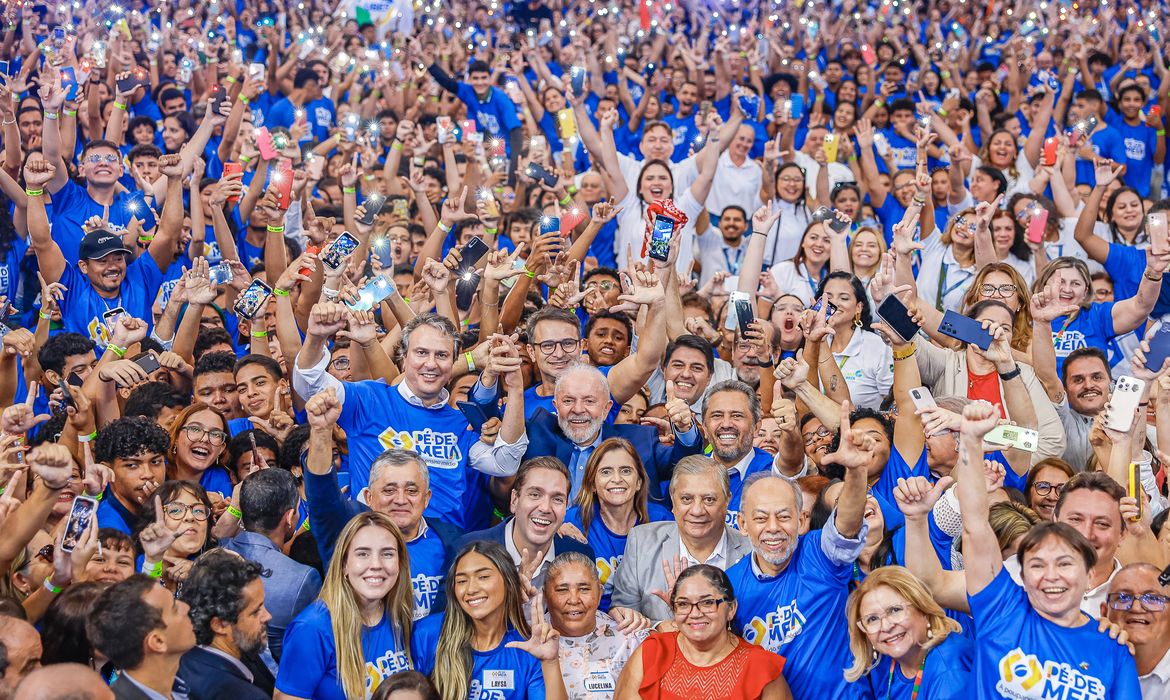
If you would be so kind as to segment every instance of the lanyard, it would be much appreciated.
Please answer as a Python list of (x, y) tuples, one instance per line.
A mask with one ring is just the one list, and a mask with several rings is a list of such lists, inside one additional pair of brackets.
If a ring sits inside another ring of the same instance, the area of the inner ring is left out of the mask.
[(1080, 309), (1078, 308), (1068, 315), (1065, 322), (1062, 325), (1059, 331), (1054, 334), (1054, 339), (1058, 340), (1074, 321), (1078, 318)]
[[(912, 690), (911, 700), (917, 700), (923, 675), (926, 658), (925, 654), (919, 669), (916, 674)], [(891, 658), (891, 663), (888, 682), (886, 700), (889, 700), (892, 688), (892, 682), (894, 678), (895, 668), (897, 665), (897, 661)]]
[(815, 299), (817, 290), (819, 284), (819, 280), (825, 279), (827, 266), (822, 266), (818, 280), (814, 280), (813, 276), (808, 271), (807, 263), (802, 262), (803, 274), (810, 288), (810, 292)]
[(963, 284), (969, 281), (973, 273), (967, 273), (965, 277), (948, 288), (945, 288), (948, 270), (948, 266), (945, 260), (941, 263), (939, 279), (937, 290), (936, 309), (941, 312), (943, 309), (944, 298)]
[(727, 247), (723, 247), (721, 251), (724, 257), (727, 268), (730, 274), (734, 275), (738, 274), (740, 265), (743, 255), (743, 248), (741, 247), (736, 249), (734, 263), (730, 258)]

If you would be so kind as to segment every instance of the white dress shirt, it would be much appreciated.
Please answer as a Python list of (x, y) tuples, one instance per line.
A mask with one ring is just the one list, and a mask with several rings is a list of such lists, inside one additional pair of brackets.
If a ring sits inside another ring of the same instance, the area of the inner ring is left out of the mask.
[(1167, 652), (1149, 674), (1138, 676), (1143, 698), (1150, 699), (1165, 699), (1170, 698), (1170, 651)]
[(723, 570), (727, 569), (729, 565), (728, 560), (728, 552), (727, 531), (724, 527), (720, 540), (712, 552), (705, 561), (701, 561), (691, 554), (680, 534), (680, 555), (691, 565), (707, 564)]
[(746, 212), (749, 222), (752, 215), (762, 204), (759, 193), (762, 186), (763, 170), (759, 162), (747, 156), (742, 165), (735, 165), (728, 150), (723, 152), (718, 158), (716, 173), (706, 203), (708, 210), (715, 216), (720, 216), (725, 208), (730, 205), (741, 206)]

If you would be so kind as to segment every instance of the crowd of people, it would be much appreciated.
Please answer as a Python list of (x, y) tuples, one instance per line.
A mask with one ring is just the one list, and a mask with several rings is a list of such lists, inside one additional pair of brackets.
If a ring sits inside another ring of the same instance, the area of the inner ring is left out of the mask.
[(20, 2), (0, 13), (0, 700), (403, 700), (963, 698), (1170, 699), (1170, 536), (1166, 465), (1170, 460), (1170, 183), (1163, 112), (1170, 106), (1163, 2), (1112, 2), (533, 0), (483, 4), (399, 0)]

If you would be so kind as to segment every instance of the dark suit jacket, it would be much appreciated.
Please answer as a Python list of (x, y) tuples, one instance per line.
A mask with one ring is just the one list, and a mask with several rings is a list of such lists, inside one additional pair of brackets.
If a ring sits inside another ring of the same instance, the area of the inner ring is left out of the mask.
[[(152, 700), (141, 689), (125, 676), (124, 672), (119, 672), (118, 677), (110, 687), (116, 700)], [(176, 683), (174, 687), (176, 690), (187, 687), (180, 680), (176, 679)], [(191, 700), (195, 700), (192, 695)]]
[(216, 700), (222, 698), (233, 700), (270, 700), (274, 686), (274, 679), (266, 667), (259, 663), (246, 664), (255, 677), (251, 683), (236, 666), (217, 654), (196, 646), (181, 657), (179, 673), (189, 688), (189, 700)]
[[(657, 430), (651, 426), (603, 423), (601, 431), (602, 440), (617, 437), (628, 440), (641, 457), (649, 478), (650, 495), (653, 500), (663, 503), (665, 490), (659, 485), (670, 481), (674, 466), (682, 457), (694, 454), (701, 454), (704, 446), (701, 436), (690, 446), (682, 445), (677, 439), (673, 447), (659, 443)], [(537, 410), (527, 422), (526, 431), (530, 442), (523, 460), (541, 456), (555, 456), (566, 465), (570, 465), (575, 444), (561, 431), (555, 415), (542, 408)]]
[[(458, 551), (471, 542), (479, 540), (491, 541), (506, 547), (505, 541), (506, 525), (513, 518), (509, 518), (493, 527), (487, 529), (469, 533), (463, 536), (457, 543), (456, 550)], [(558, 554), (569, 551), (579, 552), (587, 556), (592, 560), (596, 558), (590, 546), (572, 538), (555, 535), (553, 542), (554, 551)]]

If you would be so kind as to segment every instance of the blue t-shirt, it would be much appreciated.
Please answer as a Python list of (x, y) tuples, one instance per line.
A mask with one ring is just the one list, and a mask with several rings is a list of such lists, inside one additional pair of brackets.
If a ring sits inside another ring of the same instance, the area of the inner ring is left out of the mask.
[[(470, 679), (469, 700), (545, 700), (545, 687), (540, 662), (524, 650), (506, 647), (509, 642), (520, 642), (525, 640), (514, 628), (509, 628), (496, 648), (483, 652), (471, 649), (473, 666)], [(416, 669), (428, 675), (433, 671), (444, 614), (439, 613), (418, 621), (413, 630), (411, 641), (412, 657), (416, 664)]]
[(424, 514), (468, 531), (485, 528), (490, 508), (484, 513), (486, 477), (470, 467), (468, 459), (470, 449), (480, 435), (469, 429), (468, 421), (460, 411), (445, 404), (429, 409), (411, 404), (402, 396), (398, 387), (375, 381), (345, 383), (346, 394), (339, 423), (347, 435), (350, 458), (350, 492), (356, 494), (368, 485), (370, 465), (384, 450), (392, 448), (412, 449), (420, 454), (428, 464), (432, 497)]
[(776, 577), (760, 575), (753, 565), (754, 555), (746, 556), (726, 571), (738, 601), (734, 628), (745, 640), (785, 657), (785, 678), (795, 698), (837, 698), (845, 696), (848, 685), (844, 680), (843, 671), (850, 663), (848, 630), (845, 609), (852, 566), (837, 566), (822, 552), (821, 545), (822, 530), (814, 530), (802, 535), (787, 567)]
[[(1121, 164), (1126, 163), (1126, 151), (1122, 136), (1118, 130), (1110, 126), (1106, 126), (1092, 134), (1090, 138), (1090, 146), (1096, 158), (1105, 158)], [(1077, 158), (1075, 165), (1076, 171), (1076, 184), (1086, 184), (1091, 187), (1095, 186), (1094, 161), (1085, 159)]]
[(223, 467), (213, 465), (204, 471), (200, 478), (200, 484), (208, 494), (215, 493), (226, 499), (230, 499), (233, 491), (233, 485), (231, 477), (228, 471)]
[[(336, 655), (336, 645), (331, 624), (331, 616), (324, 602), (318, 600), (306, 607), (292, 622), (286, 630), (282, 646), (282, 657), (275, 685), (277, 690), (288, 695), (315, 700), (347, 700), (339, 680)], [(412, 664), (402, 643), (402, 636), (394, 627), (389, 617), (385, 615), (376, 627), (364, 627), (361, 633), (367, 696), (375, 690), (382, 680), (397, 672), (412, 669)]]
[(1117, 123), (1116, 129), (1120, 134), (1125, 152), (1125, 160), (1126, 170), (1123, 176), (1125, 185), (1136, 189), (1143, 198), (1149, 197), (1151, 181), (1154, 165), (1153, 159), (1156, 150), (1158, 137), (1155, 131), (1144, 123), (1140, 123), (1136, 126), (1130, 126), (1122, 120)]
[(128, 264), (118, 297), (106, 299), (98, 295), (86, 275), (82, 273), (75, 263), (66, 263), (60, 282), (69, 290), (60, 304), (63, 324), (66, 331), (79, 333), (92, 339), (101, 349), (108, 343), (108, 331), (102, 315), (120, 306), (130, 315), (145, 322), (149, 329), (153, 324), (153, 304), (157, 291), (161, 285), (163, 272), (149, 253), (144, 253)]
[[(971, 641), (959, 633), (951, 633), (939, 644), (930, 650), (925, 660), (920, 688), (916, 697), (920, 700), (958, 700), (971, 696), (970, 684), (975, 652)], [(914, 693), (914, 677), (908, 678), (897, 668), (891, 676), (890, 666), (896, 662), (883, 655), (871, 672), (851, 685), (852, 697), (858, 700), (875, 700), (887, 698), (911, 698)]]
[(416, 620), (428, 616), (435, 608), (436, 601), (443, 592), (443, 584), (447, 568), (446, 551), (442, 541), (434, 530), (428, 528), (422, 535), (407, 543), (407, 549), (412, 577), (411, 582), (414, 599), (414, 616)]
[(496, 138), (506, 139), (512, 129), (521, 127), (515, 104), (500, 88), (491, 88), (486, 99), (481, 101), (471, 86), (461, 82), (458, 86), (457, 97), (467, 105), (469, 114), (475, 119), (478, 129), (487, 133)]
[[(1122, 244), (1111, 243), (1104, 267), (1114, 282), (1114, 299), (1125, 299), (1135, 296), (1142, 279), (1146, 263), (1146, 251)], [(1151, 315), (1157, 317), (1170, 313), (1170, 279), (1164, 278), (1159, 295)]]
[(774, 460), (773, 455), (759, 448), (753, 448), (753, 456), (748, 464), (742, 477), (736, 469), (728, 471), (730, 486), (730, 497), (726, 519), (726, 524), (738, 530), (737, 518), (739, 511), (744, 481), (753, 474), (771, 470)]
[[(616, 534), (606, 526), (600, 515), (600, 505), (594, 505), (594, 513), (588, 531), (584, 533), (594, 553), (597, 570), (602, 586), (602, 595), (598, 609), (608, 612), (613, 589), (612, 576), (622, 559), (628, 536)], [(672, 521), (674, 517), (671, 511), (653, 502), (647, 502), (649, 522)], [(564, 523), (571, 523), (579, 529), (583, 529), (580, 507), (575, 505), (567, 510), (564, 519)], [(639, 521), (635, 525), (645, 524)]]
[(127, 509), (117, 499), (110, 488), (107, 488), (97, 509), (98, 528), (113, 528), (128, 535), (132, 534), (133, 525), (137, 522), (137, 517)]
[(915, 476), (925, 477), (932, 482), (936, 481), (930, 471), (927, 459), (927, 452), (925, 447), (912, 467), (892, 444), (889, 458), (881, 474), (870, 490), (870, 494), (880, 503), (887, 530), (892, 530), (901, 525), (904, 520), (893, 496), (893, 492), (900, 478), (908, 479)]
[(1062, 371), (1063, 362), (1069, 354), (1078, 349), (1088, 347), (1106, 348), (1109, 341), (1116, 336), (1112, 316), (1113, 302), (1095, 302), (1087, 309), (1082, 309), (1073, 316), (1071, 322), (1069, 316), (1062, 316), (1052, 321), (1053, 341), (1055, 347), (1058, 376)]
[(1081, 700), (1140, 698), (1141, 694), (1135, 662), (1128, 649), (1097, 630), (1098, 622), (1091, 617), (1078, 627), (1063, 627), (1040, 616), (1031, 605), (1023, 588), (1014, 582), (1006, 569), (1001, 569), (997, 576), (981, 591), (968, 597), (976, 631), (975, 697), (1048, 698), (1077, 698)]
[[(107, 208), (96, 202), (88, 193), (85, 187), (69, 179), (60, 190), (52, 194), (51, 227), (52, 238), (59, 246), (68, 263), (74, 264), (78, 262), (80, 244), (84, 236), (82, 224), (92, 216), (105, 217)], [(132, 218), (127, 205), (130, 200), (130, 192), (118, 192), (108, 210), (108, 229), (114, 233), (122, 233)]]

